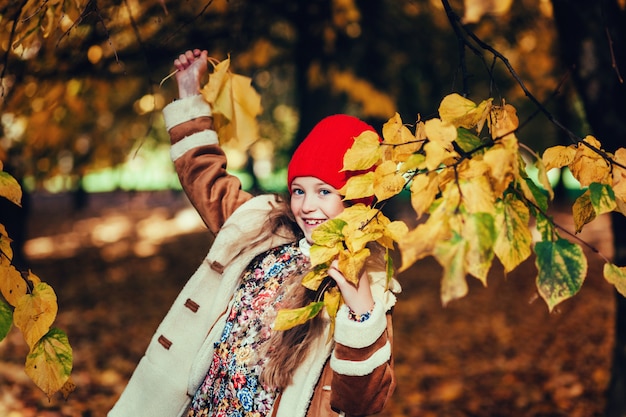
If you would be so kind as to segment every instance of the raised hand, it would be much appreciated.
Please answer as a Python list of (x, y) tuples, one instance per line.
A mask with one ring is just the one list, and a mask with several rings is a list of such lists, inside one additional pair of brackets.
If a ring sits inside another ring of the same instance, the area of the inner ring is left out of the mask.
[(183, 98), (199, 94), (200, 89), (208, 71), (208, 52), (205, 50), (195, 49), (187, 51), (174, 60), (174, 66), (177, 71), (175, 75), (178, 85), (179, 97)]

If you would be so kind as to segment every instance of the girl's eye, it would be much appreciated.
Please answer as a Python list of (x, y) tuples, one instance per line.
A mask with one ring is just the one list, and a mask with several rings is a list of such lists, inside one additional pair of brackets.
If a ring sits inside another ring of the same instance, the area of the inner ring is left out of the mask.
[(320, 189), (320, 194), (322, 195), (326, 195), (331, 194), (331, 191), (326, 189), (322, 189), (321, 191)]
[(297, 188), (292, 190), (292, 195), (300, 195), (304, 194), (303, 190)]

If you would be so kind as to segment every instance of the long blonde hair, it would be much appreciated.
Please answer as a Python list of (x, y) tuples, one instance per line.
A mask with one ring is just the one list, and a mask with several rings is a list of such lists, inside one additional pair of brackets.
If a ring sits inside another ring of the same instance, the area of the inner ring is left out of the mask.
[[(327, 322), (323, 314), (319, 315), (303, 324), (285, 331), (273, 331), (270, 337), (256, 353), (261, 357), (265, 356), (266, 360), (259, 381), (266, 387), (281, 390), (291, 384), (295, 372), (302, 360), (309, 352), (315, 341), (325, 333)], [(276, 206), (270, 212), (265, 227), (260, 235), (247, 237), (251, 243), (244, 248), (242, 252), (252, 249), (262, 241), (276, 234), (280, 234), (296, 241), (304, 237), (303, 233), (297, 224), (287, 200), (276, 195)], [(283, 285), (284, 291), (281, 291), (282, 299), (276, 309), (291, 309), (306, 306), (311, 302), (321, 299), (325, 290), (330, 286), (334, 285), (334, 281), (328, 278), (323, 282), (318, 291), (313, 291), (301, 285), (302, 277), (309, 271), (304, 271), (303, 275), (296, 275), (287, 278)], [(382, 247), (374, 244), (370, 249), (372, 253), (365, 266), (366, 271), (384, 270), (385, 264), (382, 254)]]

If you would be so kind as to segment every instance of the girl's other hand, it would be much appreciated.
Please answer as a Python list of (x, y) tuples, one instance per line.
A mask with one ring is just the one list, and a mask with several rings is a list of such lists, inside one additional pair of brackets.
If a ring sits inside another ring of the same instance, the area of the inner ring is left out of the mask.
[(358, 285), (355, 285), (347, 280), (343, 274), (338, 270), (338, 261), (334, 260), (331, 264), (331, 266), (328, 271), (329, 276), (334, 279), (337, 285), (340, 290), (345, 303), (353, 312), (360, 315), (372, 310), (374, 303), (367, 275), (364, 272), (359, 279)]

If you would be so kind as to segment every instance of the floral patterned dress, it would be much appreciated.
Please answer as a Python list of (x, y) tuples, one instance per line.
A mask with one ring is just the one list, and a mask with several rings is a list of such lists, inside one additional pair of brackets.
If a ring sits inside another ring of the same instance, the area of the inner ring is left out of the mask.
[(285, 279), (294, 274), (300, 275), (309, 265), (308, 257), (303, 255), (298, 243), (290, 243), (270, 250), (256, 257), (243, 274), (241, 284), (234, 295), (234, 300), (220, 341), (216, 343), (212, 362), (205, 378), (192, 400), (187, 416), (242, 417), (261, 417), (269, 415), (276, 397), (276, 392), (263, 386), (258, 382), (266, 359), (255, 354), (263, 343), (268, 340), (271, 332), (270, 326), (275, 315), (275, 307), (282, 297), (279, 290)]

